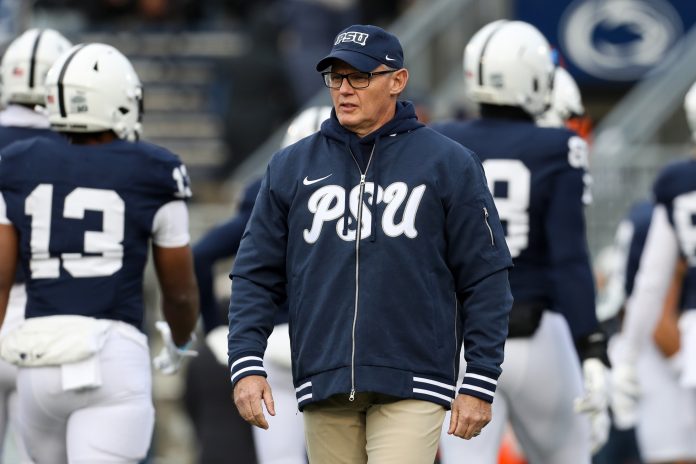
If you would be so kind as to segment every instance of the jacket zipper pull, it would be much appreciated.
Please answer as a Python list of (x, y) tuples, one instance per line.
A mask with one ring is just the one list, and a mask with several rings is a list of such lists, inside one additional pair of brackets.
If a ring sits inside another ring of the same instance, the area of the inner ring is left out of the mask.
[(365, 185), (366, 181), (366, 174), (361, 174), (360, 185)]
[(349, 397), (349, 401), (352, 402), (354, 401), (355, 397), (355, 389), (351, 389), (351, 391)]
[(484, 216), (484, 220), (489, 232), (491, 241), (491, 246), (495, 246), (495, 244), (493, 232), (490, 226), (488, 221), (489, 215), (487, 208), (488, 207), (483, 207)]

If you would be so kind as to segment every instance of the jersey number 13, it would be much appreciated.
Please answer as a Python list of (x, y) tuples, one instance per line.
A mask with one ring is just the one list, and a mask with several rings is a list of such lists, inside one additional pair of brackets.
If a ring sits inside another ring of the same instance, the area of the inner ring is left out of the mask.
[(73, 190), (67, 195), (64, 202), (63, 217), (69, 219), (84, 219), (86, 211), (97, 211), (103, 214), (102, 231), (88, 231), (84, 233), (83, 251), (92, 255), (87, 256), (80, 253), (62, 253), (59, 258), (50, 256), (49, 247), (52, 216), (53, 184), (39, 184), (25, 200), (25, 214), (31, 216), (31, 228), (30, 243), (31, 257), (30, 261), (31, 279), (59, 278), (61, 265), (73, 277), (80, 278), (109, 276), (121, 269), (123, 258), (123, 247), (125, 216), (125, 203), (116, 191), (80, 187)]

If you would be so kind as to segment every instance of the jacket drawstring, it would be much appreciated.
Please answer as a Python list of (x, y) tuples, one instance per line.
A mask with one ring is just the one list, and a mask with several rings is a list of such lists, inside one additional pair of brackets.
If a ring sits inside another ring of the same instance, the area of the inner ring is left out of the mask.
[(348, 168), (344, 177), (344, 202), (343, 229), (342, 234), (344, 237), (348, 235), (348, 224), (350, 217), (350, 207), (349, 203), (350, 199), (350, 191), (352, 187), (351, 185), (350, 178), (351, 178), (350, 173), (353, 168), (350, 162), (350, 158), (353, 158), (352, 151), (348, 139), (344, 142), (349, 154), (348, 161)]

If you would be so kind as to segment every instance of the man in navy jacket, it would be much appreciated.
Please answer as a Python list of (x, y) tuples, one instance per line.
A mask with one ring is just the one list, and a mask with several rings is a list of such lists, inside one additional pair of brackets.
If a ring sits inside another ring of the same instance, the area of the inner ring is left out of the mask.
[[(303, 411), (310, 462), (347, 463), (392, 460), (405, 463), (433, 462), (445, 409), (453, 409), (449, 432), (466, 440), (478, 435), (491, 418), (491, 405), (500, 371), (512, 299), (507, 276), (511, 261), (500, 222), (479, 161), (470, 151), (419, 123), (411, 103), (396, 101), (409, 80), (399, 39), (376, 26), (355, 25), (338, 34), (330, 54), (316, 65), (332, 95), (334, 110), (319, 132), (276, 153), (268, 166), (232, 272), (233, 290), (230, 308), (229, 361), (236, 405), (242, 417), (254, 425), (267, 428), (261, 402), (273, 416), (273, 400), (262, 361), (276, 308), (287, 299), (289, 305), (293, 375), (299, 409)], [(466, 372), (462, 385), (455, 384), (459, 368), (458, 353), (463, 342), (466, 353)]]

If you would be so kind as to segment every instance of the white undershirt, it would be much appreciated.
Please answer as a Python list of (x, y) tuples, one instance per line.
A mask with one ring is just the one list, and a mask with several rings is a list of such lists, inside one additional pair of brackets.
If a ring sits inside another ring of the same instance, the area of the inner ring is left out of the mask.
[(185, 246), (190, 242), (188, 209), (185, 202), (181, 200), (176, 200), (163, 205), (154, 216), (152, 234), (154, 244), (160, 247), (169, 248), (173, 248)]
[(6, 210), (6, 204), (3, 196), (1, 191), (0, 193), (0, 224), (8, 225), (12, 224), (11, 223), (7, 217)]
[(11, 104), (0, 113), (0, 126), (19, 127), (41, 129), (49, 129), (50, 127), (49, 121), (47, 115), (20, 105)]
[(664, 302), (673, 278), (679, 255), (678, 241), (674, 230), (669, 221), (665, 205), (657, 204), (654, 210), (632, 293), (626, 304), (626, 313), (623, 324), (623, 331), (625, 343), (625, 355), (627, 362), (635, 361), (642, 347), (648, 343), (662, 312)]

